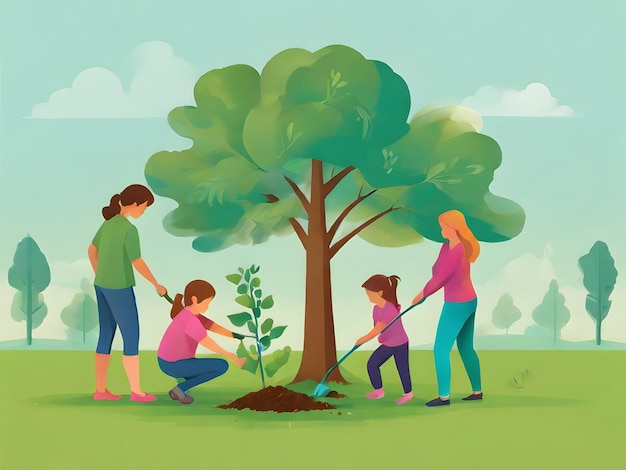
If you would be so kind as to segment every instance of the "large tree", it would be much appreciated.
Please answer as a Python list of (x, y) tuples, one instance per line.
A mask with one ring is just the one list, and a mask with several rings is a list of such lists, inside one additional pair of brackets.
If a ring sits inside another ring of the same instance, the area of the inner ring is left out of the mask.
[[(318, 381), (337, 360), (332, 306), (330, 262), (347, 242), (357, 235), (378, 246), (401, 246), (420, 242), (424, 237), (441, 242), (436, 216), (448, 209), (460, 209), (466, 216), (469, 225), (481, 241), (505, 241), (521, 233), (525, 214), (519, 205), (488, 192), (494, 172), (501, 162), (501, 151), (494, 139), (479, 133), (482, 119), (469, 108), (455, 107), (422, 110), (407, 123), (411, 99), (405, 81), (383, 62), (367, 59), (350, 47), (335, 45), (313, 52), (292, 48), (275, 55), (259, 73), (248, 65), (235, 65), (207, 72), (198, 81), (194, 90), (196, 105), (174, 108), (167, 118), (174, 132), (193, 141), (192, 147), (179, 151), (163, 151), (152, 156), (145, 166), (146, 179), (156, 194), (175, 200), (179, 205), (163, 220), (167, 231), (178, 236), (194, 236), (192, 247), (203, 252), (220, 250), (232, 245), (265, 242), (271, 235), (295, 231), (306, 253), (306, 273), (304, 345), (301, 365), (294, 381), (309, 379)], [(330, 377), (330, 381), (344, 381), (337, 367)]]

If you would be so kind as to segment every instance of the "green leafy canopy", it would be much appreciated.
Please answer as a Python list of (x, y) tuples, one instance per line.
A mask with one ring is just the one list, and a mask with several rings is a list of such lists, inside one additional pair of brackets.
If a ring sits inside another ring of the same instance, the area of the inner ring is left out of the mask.
[(311, 53), (303, 49), (286, 49), (270, 59), (260, 73), (250, 66), (239, 64), (206, 72), (197, 82), (194, 91), (196, 105), (177, 107), (168, 115), (169, 124), (176, 133), (191, 140), (193, 145), (185, 150), (155, 153), (145, 166), (146, 179), (156, 194), (173, 199), (179, 206), (165, 217), (164, 227), (175, 236), (194, 236), (193, 247), (200, 251), (216, 251), (232, 245), (265, 242), (270, 236), (291, 230), (293, 220), (306, 218), (304, 207), (293, 186), (305, 188), (310, 181), (312, 159), (322, 161), (327, 180), (345, 168), (352, 169), (326, 203), (329, 212), (338, 213), (360, 195), (373, 192), (349, 213), (348, 222), (360, 223), (391, 208), (397, 208), (363, 229), (358, 235), (375, 245), (398, 246), (418, 242), (424, 237), (441, 241), (436, 215), (448, 209), (462, 209), (472, 230), (481, 241), (503, 241), (520, 234), (525, 214), (519, 205), (488, 191), (495, 170), (501, 163), (501, 149), (493, 139), (480, 133), (481, 118), (469, 108), (455, 107), (422, 110), (408, 121), (411, 100), (406, 82), (385, 63), (367, 59), (348, 46), (332, 45)]

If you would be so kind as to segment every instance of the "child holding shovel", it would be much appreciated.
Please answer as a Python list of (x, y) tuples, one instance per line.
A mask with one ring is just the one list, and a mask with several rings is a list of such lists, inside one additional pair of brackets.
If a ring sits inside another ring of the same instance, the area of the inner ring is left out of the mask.
[(228, 368), (228, 364), (224, 359), (216, 358), (196, 358), (195, 355), (198, 344), (212, 351), (223, 355), (231, 359), (239, 368), (245, 363), (245, 358), (239, 358), (234, 354), (225, 350), (207, 335), (207, 330), (228, 337), (243, 339), (242, 335), (231, 331), (221, 326), (200, 314), (206, 312), (215, 295), (215, 288), (209, 283), (202, 280), (194, 280), (187, 284), (184, 293), (184, 307), (182, 294), (176, 294), (171, 311), (172, 321), (166, 330), (159, 346), (157, 354), (159, 366), (164, 373), (172, 377), (185, 380), (180, 383), (169, 391), (170, 398), (184, 404), (191, 404), (195, 399), (186, 393), (190, 388), (213, 379), (225, 373)]
[(395, 401), (399, 405), (403, 405), (413, 398), (408, 358), (409, 354), (408, 338), (400, 317), (382, 333), (382, 331), (398, 314), (400, 310), (396, 293), (399, 277), (395, 275), (389, 276), (378, 274), (371, 277), (362, 285), (370, 301), (374, 304), (373, 311), (373, 318), (374, 326), (368, 333), (357, 340), (355, 344), (362, 344), (378, 336), (378, 340), (381, 345), (374, 351), (367, 364), (368, 373), (374, 390), (366, 394), (366, 398), (379, 399), (384, 396), (380, 367), (393, 355), (405, 394)]

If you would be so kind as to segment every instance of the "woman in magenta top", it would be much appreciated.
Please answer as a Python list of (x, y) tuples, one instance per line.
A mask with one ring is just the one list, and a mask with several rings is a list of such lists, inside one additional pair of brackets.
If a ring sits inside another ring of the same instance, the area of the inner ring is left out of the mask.
[(211, 284), (202, 280), (195, 280), (186, 285), (184, 295), (185, 307), (182, 303), (183, 295), (177, 293), (171, 311), (172, 321), (165, 332), (157, 352), (159, 366), (164, 373), (178, 379), (186, 379), (169, 391), (169, 397), (183, 404), (190, 404), (195, 399), (186, 393), (190, 388), (213, 379), (225, 373), (228, 368), (228, 364), (224, 359), (216, 358), (195, 358), (198, 343), (213, 352), (222, 354), (230, 359), (241, 368), (246, 358), (239, 358), (234, 354), (225, 350), (207, 335), (207, 330), (229, 337), (240, 339), (244, 336), (228, 330), (202, 315), (208, 308), (215, 295), (215, 290)]
[(366, 398), (377, 399), (384, 397), (380, 367), (393, 356), (400, 376), (404, 392), (402, 396), (395, 401), (399, 406), (411, 400), (413, 396), (409, 366), (409, 340), (402, 324), (401, 317), (397, 320), (383, 332), (382, 331), (398, 314), (400, 310), (396, 293), (399, 277), (395, 275), (389, 276), (378, 274), (371, 277), (362, 284), (369, 299), (374, 305), (372, 314), (374, 327), (368, 333), (357, 340), (356, 344), (362, 344), (378, 336), (379, 347), (373, 352), (367, 364), (368, 373), (374, 390), (366, 394)]
[(463, 213), (453, 210), (441, 214), (438, 218), (443, 238), (447, 240), (442, 246), (437, 259), (432, 269), (432, 276), (423, 289), (413, 300), (414, 304), (443, 288), (444, 292), (444, 303), (437, 330), (434, 351), (439, 397), (426, 403), (427, 406), (450, 405), (450, 384), (451, 378), (450, 353), (456, 339), (458, 349), (471, 383), (473, 393), (463, 400), (481, 400), (483, 396), (481, 388), (480, 363), (473, 346), (474, 326), (477, 298), (470, 276), (470, 264), (476, 260), (480, 251), (479, 243), (467, 225)]

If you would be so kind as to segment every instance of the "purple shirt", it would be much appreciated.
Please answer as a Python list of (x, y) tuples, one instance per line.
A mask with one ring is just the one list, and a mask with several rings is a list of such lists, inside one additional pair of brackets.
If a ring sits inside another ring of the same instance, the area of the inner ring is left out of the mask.
[(166, 361), (172, 362), (184, 359), (194, 358), (198, 344), (202, 340), (207, 336), (207, 332), (200, 319), (192, 312), (185, 307), (172, 321), (166, 330), (158, 348), (158, 357)]
[(459, 243), (451, 250), (448, 243), (443, 243), (437, 259), (432, 268), (432, 278), (428, 281), (423, 290), (426, 298), (444, 287), (444, 300), (447, 302), (465, 302), (474, 299), (476, 295), (470, 276), (470, 264), (465, 255), (463, 244)]
[[(408, 343), (408, 337), (402, 324), (402, 319), (400, 318), (382, 333), (378, 337), (378, 341), (386, 346), (393, 347)], [(373, 317), (374, 325), (379, 322), (381, 322), (387, 325), (397, 316), (400, 311), (400, 306), (396, 307), (390, 302), (386, 302), (383, 308), (375, 305), (373, 309)]]

